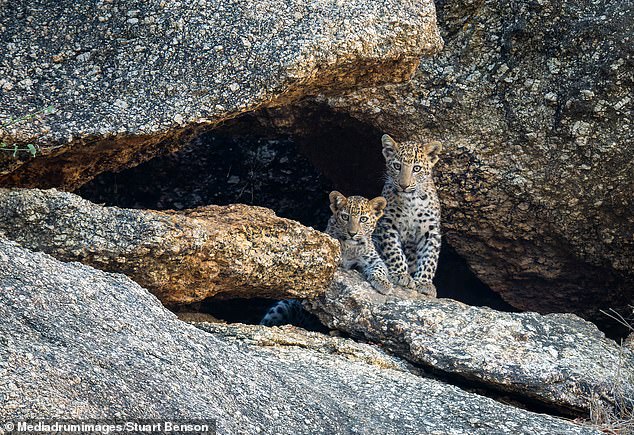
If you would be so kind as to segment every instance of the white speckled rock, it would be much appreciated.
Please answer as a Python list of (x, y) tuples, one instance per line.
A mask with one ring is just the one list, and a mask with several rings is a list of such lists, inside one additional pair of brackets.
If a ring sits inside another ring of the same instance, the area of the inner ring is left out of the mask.
[(589, 413), (592, 400), (608, 399), (610, 388), (617, 383), (634, 399), (634, 385), (622, 384), (634, 378), (634, 353), (626, 349), (621, 349), (612, 341), (608, 339), (592, 324), (572, 314), (505, 313), (482, 307), (474, 307), (447, 299), (429, 299), (419, 296), (415, 299), (386, 298), (376, 292), (354, 272), (338, 271), (335, 275), (335, 280), (325, 295), (307, 303), (308, 308), (326, 324), (357, 337), (380, 343), (411, 361), (447, 374), (455, 375), (487, 387), (514, 393), (569, 412)]
[[(362, 0), (332, 1), (275, 0), (257, 1), (238, 0), (144, 1), (139, 0), (80, 2), (69, 0), (0, 1), (0, 122), (51, 105), (58, 110), (39, 122), (21, 123), (7, 130), (5, 140), (34, 140), (41, 146), (64, 145), (46, 156), (29, 159), (27, 152), (15, 159), (8, 153), (0, 154), (0, 183), (36, 187), (76, 187), (99, 172), (130, 166), (175, 146), (172, 142), (196, 130), (259, 107), (279, 105), (319, 91), (335, 94), (349, 88), (389, 82), (400, 82), (410, 77), (422, 56), (436, 52), (442, 45), (437, 26), (433, 1), (393, 0), (370, 2)], [(125, 11), (136, 11), (132, 18)]]
[[(162, 307), (156, 298), (123, 275), (105, 273), (77, 263), (62, 263), (42, 253), (32, 253), (0, 237), (0, 421), (37, 417), (90, 418), (217, 418), (218, 434), (345, 434), (352, 433), (417, 435), (422, 434), (481, 435), (502, 434), (596, 434), (600, 432), (548, 416), (524, 411), (409, 372), (396, 366), (385, 367), (362, 358), (346, 359), (345, 352), (319, 352), (302, 345), (286, 344), (274, 349), (268, 344), (248, 339), (252, 332), (228, 331), (209, 334), (183, 322)], [(354, 355), (374, 355), (380, 350), (364, 351), (364, 346), (354, 344)], [(300, 342), (320, 342), (307, 337)]]

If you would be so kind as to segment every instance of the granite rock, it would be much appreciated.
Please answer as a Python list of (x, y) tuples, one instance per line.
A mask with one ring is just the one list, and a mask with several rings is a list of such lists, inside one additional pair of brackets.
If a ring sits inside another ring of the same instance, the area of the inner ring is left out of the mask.
[(626, 406), (634, 409), (634, 386), (630, 383), (634, 376), (634, 352), (620, 347), (613, 341), (608, 339), (592, 324), (572, 314), (504, 313), (485, 307), (470, 306), (448, 299), (430, 299), (417, 294), (398, 291), (392, 298), (376, 293), (356, 272), (337, 271), (332, 285), (324, 295), (304, 304), (328, 326), (348, 333), (354, 337), (377, 343), (415, 363), (439, 373), (458, 377), (483, 387), (508, 392), (565, 412), (589, 415), (595, 401), (606, 401), (605, 406), (622, 406), (612, 401), (614, 390), (624, 392)]
[(226, 206), (208, 206), (179, 211), (160, 211), (124, 209), (97, 205), (72, 194), (55, 190), (21, 189), (0, 189), (0, 233), (30, 249), (46, 252), (63, 261), (78, 261), (108, 271), (124, 273), (153, 292), (165, 304), (185, 304), (200, 301), (208, 297), (241, 298), (255, 297), (284, 298), (311, 298), (323, 292), (332, 279), (339, 260), (339, 243), (325, 234), (291, 220), (278, 217), (269, 209), (238, 204)]
[(33, 159), (26, 153), (0, 152), (0, 186), (57, 187), (72, 190), (99, 173), (129, 167), (186, 143), (188, 138), (237, 115), (259, 108), (286, 104), (304, 96), (324, 92), (335, 94), (349, 88), (407, 80), (423, 55), (434, 54), (441, 46), (433, 1), (394, 0), (372, 3), (360, 0), (329, 2), (272, 0), (253, 2), (242, 0), (197, 0), (188, 2), (144, 1), (139, 0), (79, 2), (68, 0), (0, 1), (0, 125), (52, 105), (55, 112), (4, 128), (0, 138), (11, 145), (32, 142), (43, 152)]
[(45, 254), (30, 252), (0, 237), (0, 393), (3, 405), (0, 409), (0, 421), (17, 421), (34, 417), (90, 419), (177, 418), (216, 418), (218, 434), (330, 434), (337, 433), (408, 434), (597, 434), (601, 432), (549, 416), (521, 410), (397, 368), (389, 368), (299, 346), (285, 346), (275, 351), (248, 340), (219, 333), (208, 333), (182, 322), (164, 308), (155, 297), (123, 275), (101, 272), (79, 263), (62, 263)]

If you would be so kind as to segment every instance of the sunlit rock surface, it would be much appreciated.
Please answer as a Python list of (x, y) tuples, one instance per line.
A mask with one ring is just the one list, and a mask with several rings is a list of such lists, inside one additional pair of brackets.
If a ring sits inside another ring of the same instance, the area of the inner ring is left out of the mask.
[(55, 190), (21, 189), (0, 189), (0, 233), (28, 248), (46, 252), (63, 261), (78, 261), (103, 270), (123, 273), (149, 289), (166, 304), (191, 303), (213, 296), (231, 297), (308, 298), (322, 293), (333, 278), (340, 255), (339, 244), (327, 235), (291, 220), (279, 218), (269, 209), (244, 205), (210, 206), (176, 212), (126, 209), (96, 205), (76, 195)]
[(565, 411), (589, 413), (593, 402), (606, 400), (606, 406), (615, 405), (611, 400), (613, 387), (617, 384), (629, 398), (629, 407), (634, 407), (634, 385), (629, 384), (634, 377), (634, 352), (619, 348), (615, 342), (606, 338), (594, 325), (572, 314), (506, 313), (483, 307), (473, 307), (448, 299), (431, 299), (415, 294), (397, 293), (395, 297), (386, 297), (376, 292), (355, 272), (337, 271), (334, 283), (324, 295), (306, 303), (307, 307), (327, 325), (346, 332), (357, 338), (377, 343), (413, 362), (442, 373), (453, 375), (485, 387), (513, 393)]
[[(43, 253), (32, 253), (0, 238), (0, 390), (3, 405), (0, 409), (0, 419), (4, 421), (37, 417), (90, 418), (216, 418), (219, 434), (332, 434), (336, 433), (425, 434), (600, 434), (594, 430), (552, 417), (521, 410), (412, 373), (400, 367), (385, 367), (357, 358), (348, 358), (337, 352), (319, 352), (301, 345), (281, 345), (273, 352), (269, 345), (251, 341), (249, 330), (207, 333), (183, 322), (164, 309), (156, 298), (123, 275), (105, 273), (77, 263), (62, 263)], [(363, 345), (355, 345), (357, 355), (378, 353), (376, 349), (363, 351)], [(308, 337), (301, 340), (315, 343), (319, 341)]]
[(17, 159), (7, 152), (0, 155), (0, 185), (73, 189), (100, 172), (132, 166), (186, 142), (187, 138), (222, 121), (256, 108), (286, 104), (301, 97), (322, 92), (334, 94), (346, 89), (380, 83), (401, 82), (410, 77), (422, 56), (433, 54), (442, 47), (433, 2), (408, 0), (324, 2), (287, 1), (201, 0), (182, 2), (136, 0), (81, 2), (68, 0), (0, 1), (0, 124), (52, 105), (56, 112), (45, 117), (13, 125), (1, 137), (8, 143), (34, 141), (45, 153), (31, 160), (28, 153), (20, 152)]

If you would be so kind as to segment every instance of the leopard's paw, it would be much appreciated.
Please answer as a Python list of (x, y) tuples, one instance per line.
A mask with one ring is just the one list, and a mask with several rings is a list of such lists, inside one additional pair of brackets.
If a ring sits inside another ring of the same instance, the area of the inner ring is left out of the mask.
[(384, 295), (388, 295), (392, 292), (394, 288), (392, 284), (388, 280), (383, 278), (384, 279), (374, 279), (370, 280), (370, 283), (375, 290)]
[(399, 286), (400, 286), (407, 289), (415, 289), (416, 285), (414, 279), (406, 272), (405, 272), (393, 278), (393, 282)]
[(437, 291), (435, 286), (430, 280), (426, 279), (415, 280), (415, 285), (416, 291), (422, 294), (435, 298), (437, 297)]

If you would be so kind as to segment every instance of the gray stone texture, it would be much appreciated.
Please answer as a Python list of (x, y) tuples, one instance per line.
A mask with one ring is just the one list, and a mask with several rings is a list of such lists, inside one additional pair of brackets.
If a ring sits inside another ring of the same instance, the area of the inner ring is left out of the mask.
[(2, 398), (0, 421), (17, 420), (34, 416), (74, 418), (168, 418), (181, 417), (218, 418), (218, 434), (339, 434), (356, 433), (379, 434), (596, 434), (600, 432), (548, 416), (527, 412), (397, 368), (383, 368), (375, 364), (297, 346), (276, 346), (275, 350), (241, 338), (219, 333), (209, 334), (181, 321), (162, 307), (155, 297), (123, 275), (102, 272), (78, 263), (62, 263), (43, 253), (32, 253), (0, 237), (0, 362), (0, 394)]
[(634, 165), (634, 132), (632, 121), (634, 78), (633, 1), (541, 0), (535, 2), (446, 0), (437, 2), (439, 25), (446, 43), (443, 52), (431, 59), (423, 59), (411, 83), (364, 89), (328, 99), (330, 106), (348, 113), (400, 139), (442, 140), (445, 154), (436, 166), (446, 238), (485, 282), (517, 308), (544, 312), (567, 311), (603, 318), (597, 308), (624, 307), (634, 299)]
[(590, 412), (593, 402), (606, 400), (606, 406), (617, 406), (610, 399), (617, 388), (629, 398), (629, 407), (634, 406), (634, 385), (628, 384), (634, 377), (634, 353), (609, 340), (592, 324), (572, 314), (503, 313), (484, 307), (473, 307), (448, 299), (430, 299), (414, 293), (406, 294), (398, 290), (394, 297), (387, 297), (376, 292), (355, 272), (337, 271), (334, 282), (324, 295), (306, 303), (307, 307), (327, 325), (346, 332), (357, 338), (383, 344), (388, 349), (414, 362), (439, 372), (460, 377), (485, 387), (513, 393), (568, 412)]
[(149, 0), (79, 2), (70, 0), (0, 1), (0, 122), (54, 105), (56, 112), (41, 119), (17, 124), (2, 135), (7, 143), (33, 141), (42, 146), (46, 155), (32, 159), (22, 152), (17, 160), (8, 153), (0, 154), (0, 185), (75, 188), (99, 172), (131, 166), (175, 147), (197, 131), (256, 108), (285, 104), (306, 95), (322, 92), (334, 93), (354, 87), (405, 80), (411, 76), (421, 57), (435, 52), (442, 46), (437, 27), (433, 1), (395, 0), (368, 2), (360, 0), (317, 2), (274, 0), (261, 1), (233, 0), (199, 0), (184, 2)]

